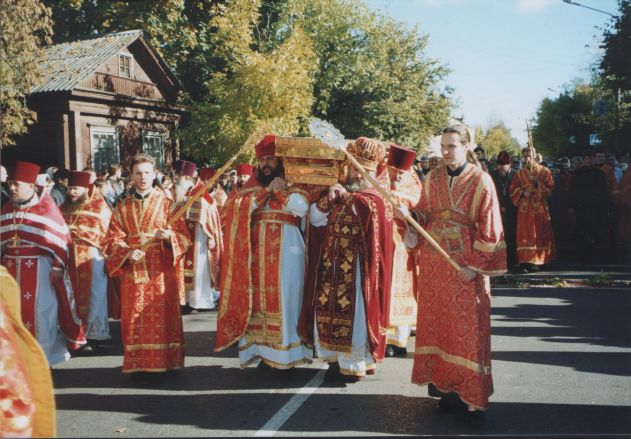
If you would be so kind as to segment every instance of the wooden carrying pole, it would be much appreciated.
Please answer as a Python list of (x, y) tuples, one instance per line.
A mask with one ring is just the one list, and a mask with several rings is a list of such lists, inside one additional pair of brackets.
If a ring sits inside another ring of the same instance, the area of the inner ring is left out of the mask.
[[(450, 263), (455, 270), (460, 271), (462, 268), (434, 239), (409, 213), (405, 216), (405, 220), (420, 234), (430, 243), (430, 245)], [(370, 184), (388, 201), (396, 208), (400, 206), (392, 197), (364, 168), (355, 158), (352, 154), (342, 148), (347, 158)]]
[[(196, 193), (192, 194), (183, 205), (179, 207), (173, 215), (169, 219), (165, 228), (169, 228), (182, 217), (196, 200), (203, 196), (206, 191), (210, 189), (220, 176), (227, 171), (232, 164), (244, 151), (251, 143), (252, 137), (239, 148), (239, 149), (222, 167), (218, 169), (215, 175), (208, 180)], [(158, 240), (154, 237), (141, 245), (140, 250), (144, 251)]]

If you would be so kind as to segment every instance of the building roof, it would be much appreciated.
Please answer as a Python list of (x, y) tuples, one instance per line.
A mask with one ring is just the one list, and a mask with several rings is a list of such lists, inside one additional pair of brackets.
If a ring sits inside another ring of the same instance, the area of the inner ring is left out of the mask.
[[(45, 50), (45, 57), (41, 65), (43, 74), (43, 81), (31, 90), (31, 93), (62, 91), (72, 90), (83, 80), (96, 71), (99, 67), (122, 49), (128, 46), (138, 39), (143, 37), (143, 32), (139, 30), (131, 30), (110, 34), (100, 37), (59, 44), (50, 47)], [(168, 75), (173, 76), (159, 56), (155, 54), (161, 65), (166, 71)], [(150, 50), (156, 51), (147, 44)]]

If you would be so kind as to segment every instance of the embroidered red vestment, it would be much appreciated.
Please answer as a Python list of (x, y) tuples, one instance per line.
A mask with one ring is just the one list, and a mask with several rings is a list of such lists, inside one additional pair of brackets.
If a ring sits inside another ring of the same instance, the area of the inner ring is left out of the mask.
[(479, 273), (472, 281), (462, 281), (453, 267), (421, 237), (420, 245), (420, 270), (415, 354), (412, 381), (420, 385), (432, 383), (443, 392), (456, 391), (462, 400), (477, 407), (485, 408), (494, 389), (491, 375), (490, 284), (488, 276), (503, 274), (506, 270), (506, 253), (499, 204), (491, 177), (476, 166), (468, 165), (459, 177), (453, 177), (451, 188), (446, 166), (442, 166), (430, 172), (425, 180), (418, 211), (427, 231), (456, 262)]
[[(517, 172), (511, 185), (510, 192), (513, 203), (517, 208), (517, 225), (516, 229), (517, 255), (519, 263), (545, 264), (553, 260), (555, 251), (554, 239), (547, 199), (550, 195), (554, 187), (554, 182), (552, 174), (547, 168), (536, 163), (532, 170), (526, 167)], [(523, 195), (527, 189), (531, 194), (528, 199)]]
[(361, 272), (361, 286), (365, 307), (370, 353), (377, 362), (384, 358), (390, 294), (392, 254), (392, 211), (376, 191), (370, 189), (362, 192), (348, 193), (337, 203), (329, 204), (325, 194), (318, 204), (320, 210), (329, 212), (327, 225), (321, 233), (321, 254), (318, 261), (311, 261), (310, 265), (315, 269), (315, 289), (306, 291), (299, 327), (300, 336), (309, 344), (313, 344), (313, 314), (316, 314), (320, 344), (326, 349), (349, 353), (351, 349), (356, 293), (355, 275), (358, 261)]
[(121, 311), (121, 328), (124, 350), (123, 372), (148, 371), (156, 372), (182, 368), (184, 364), (184, 348), (183, 329), (177, 292), (177, 283), (174, 268), (190, 244), (188, 231), (182, 217), (171, 226), (171, 238), (166, 241), (154, 241), (146, 250), (145, 257), (134, 263), (130, 258), (131, 252), (153, 238), (157, 230), (166, 226), (169, 216), (171, 202), (162, 191), (154, 189), (143, 201), (132, 194), (117, 204), (105, 241), (106, 267), (111, 277), (120, 277)]
[[(214, 247), (208, 250), (209, 260), (209, 268), (212, 286), (217, 288), (219, 283), (220, 259), (223, 247), (221, 224), (217, 203), (199, 181), (187, 194), (187, 198), (203, 190), (205, 194), (193, 202), (185, 214), (185, 220), (190, 242), (194, 242), (196, 237), (196, 225), (200, 225), (205, 238), (214, 243)], [(181, 305), (186, 304), (185, 291), (194, 287), (196, 260), (195, 246), (191, 245), (186, 252), (184, 257), (180, 259), (177, 270), (179, 299)], [(172, 209), (177, 212), (179, 206)]]
[(293, 193), (300, 193), (307, 197), (302, 186), (292, 186), (289, 190), (270, 192), (265, 188), (261, 187), (253, 176), (239, 192), (232, 191), (223, 209), (223, 228), (224, 247), (221, 263), (220, 301), (217, 324), (217, 336), (215, 350), (219, 351), (228, 347), (247, 333), (248, 342), (273, 346), (281, 343), (282, 335), (281, 264), (283, 227), (284, 223), (300, 227), (300, 219), (285, 209), (289, 196)]
[(69, 348), (75, 349), (86, 343), (85, 334), (77, 315), (73, 292), (66, 285), (63, 278), (68, 274), (70, 234), (61, 212), (50, 195), (46, 194), (35, 205), (24, 208), (15, 208), (10, 201), (2, 207), (0, 219), (0, 244), (4, 250), (3, 263), (13, 277), (19, 280), (22, 301), (21, 305), (22, 319), (27, 328), (36, 336), (36, 311), (38, 288), (38, 272), (39, 256), (52, 256), (52, 266), (63, 271), (63, 277), (52, 286), (57, 298), (59, 327), (67, 340)]
[[(407, 225), (407, 221), (395, 217), (393, 221), (393, 237), (394, 245), (392, 269), (392, 280), (390, 314), (390, 326), (415, 326), (417, 316), (417, 308), (416, 293), (418, 289), (418, 252), (412, 249), (408, 249), (404, 242), (404, 238)], [(410, 210), (417, 206), (421, 196), (422, 185), (414, 170), (409, 170), (403, 176), (396, 189), (391, 190), (391, 194), (396, 201), (403, 204)]]
[(89, 252), (90, 247), (94, 247), (102, 251), (104, 239), (108, 229), (111, 216), (111, 211), (100, 191), (94, 190), (85, 204), (75, 208), (67, 201), (62, 207), (62, 212), (70, 231), (72, 242), (70, 250), (70, 276), (75, 296), (77, 312), (82, 321), (86, 321), (88, 312), (92, 287), (92, 264)]

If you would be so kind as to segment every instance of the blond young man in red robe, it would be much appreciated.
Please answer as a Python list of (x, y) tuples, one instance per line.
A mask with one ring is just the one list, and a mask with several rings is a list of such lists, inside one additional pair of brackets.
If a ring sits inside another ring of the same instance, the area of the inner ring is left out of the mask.
[[(405, 219), (395, 218), (393, 224), (394, 255), (392, 265), (392, 280), (390, 304), (389, 326), (387, 336), (386, 356), (390, 357), (395, 356), (405, 357), (407, 353), (407, 346), (411, 330), (416, 326), (417, 310), (416, 292), (418, 288), (418, 264), (416, 252), (406, 246), (405, 241), (407, 225)], [(419, 203), (421, 195), (422, 185), (415, 171), (411, 168), (417, 155), (415, 151), (392, 143), (389, 150), (387, 164), (390, 183), (390, 192), (393, 198), (411, 210)]]
[(523, 148), (522, 153), (525, 164), (523, 168), (517, 172), (513, 179), (510, 190), (511, 198), (517, 209), (516, 233), (517, 259), (524, 272), (538, 271), (539, 267), (554, 260), (555, 246), (551, 220), (547, 199), (551, 194), (554, 187), (554, 179), (551, 171), (531, 158), (531, 152), (529, 148)]
[[(190, 245), (189, 235), (183, 218), (179, 218), (172, 226), (168, 227), (171, 209), (171, 202), (162, 190), (152, 187), (156, 172), (154, 158), (144, 154), (138, 154), (131, 160), (130, 171), (135, 193), (117, 204), (105, 241), (106, 267), (111, 277), (120, 277), (121, 313), (121, 328), (124, 352), (122, 373), (148, 372), (155, 373), (184, 368), (184, 349), (183, 326), (180, 312), (175, 267)], [(135, 377), (150, 378), (146, 373)]]
[(98, 345), (98, 341), (108, 340), (110, 336), (108, 317), (107, 295), (108, 283), (103, 254), (103, 244), (109, 225), (112, 213), (110, 208), (99, 190), (95, 189), (90, 183), (91, 173), (79, 171), (70, 171), (68, 181), (68, 195), (66, 201), (61, 207), (64, 217), (71, 233), (72, 243), (70, 251), (71, 256), (70, 272), (78, 313), (91, 346), (89, 350), (92, 351)]
[[(469, 411), (485, 410), (493, 390), (491, 370), (490, 289), (489, 276), (500, 275), (506, 271), (506, 257), (499, 203), (491, 177), (479, 167), (468, 162), (467, 157), (471, 157), (469, 134), (465, 126), (456, 125), (444, 128), (441, 140), (441, 151), (445, 164), (433, 170), (425, 179), (420, 203), (415, 210), (427, 231), (461, 268), (457, 270), (426, 241), (419, 237), (420, 275), (418, 295), (418, 313), (412, 382), (421, 385), (429, 385), (429, 395), (441, 397), (441, 407), (466, 406)], [(407, 209), (400, 209), (398, 216), (406, 215)]]

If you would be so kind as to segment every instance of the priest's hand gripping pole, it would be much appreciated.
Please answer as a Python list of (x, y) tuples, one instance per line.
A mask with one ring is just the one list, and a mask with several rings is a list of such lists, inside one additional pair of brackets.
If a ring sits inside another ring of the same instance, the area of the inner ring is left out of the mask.
[[(341, 150), (354, 167), (360, 172), (364, 179), (370, 183), (394, 208), (399, 208), (400, 204), (382, 187), (346, 149), (347, 142), (342, 134), (332, 125), (328, 122), (313, 117), (309, 125), (309, 128), (313, 136), (317, 138), (330, 147)], [(455, 270), (461, 271), (462, 267), (445, 251), (423, 227), (408, 213), (404, 218), (417, 232), (427, 240), (434, 249), (450, 263)]]
[[(434, 239), (409, 213), (408, 213), (404, 217), (407, 222), (435, 248), (452, 266), (455, 270), (460, 271), (462, 268)], [(346, 157), (368, 182), (395, 208), (399, 208), (401, 205), (375, 180), (355, 158), (353, 155), (344, 150)]]
[[(226, 163), (196, 192), (191, 195), (182, 206), (180, 206), (170, 218), (167, 223), (165, 229), (169, 228), (178, 221), (181, 217), (185, 215), (188, 210), (194, 202), (204, 195), (205, 192), (210, 189), (222, 174), (226, 172), (239, 156), (245, 152), (245, 150), (252, 146), (258, 137), (258, 132), (249, 137), (248, 139)], [(158, 239), (154, 237), (140, 246), (140, 250), (145, 251), (148, 247), (156, 242)]]

